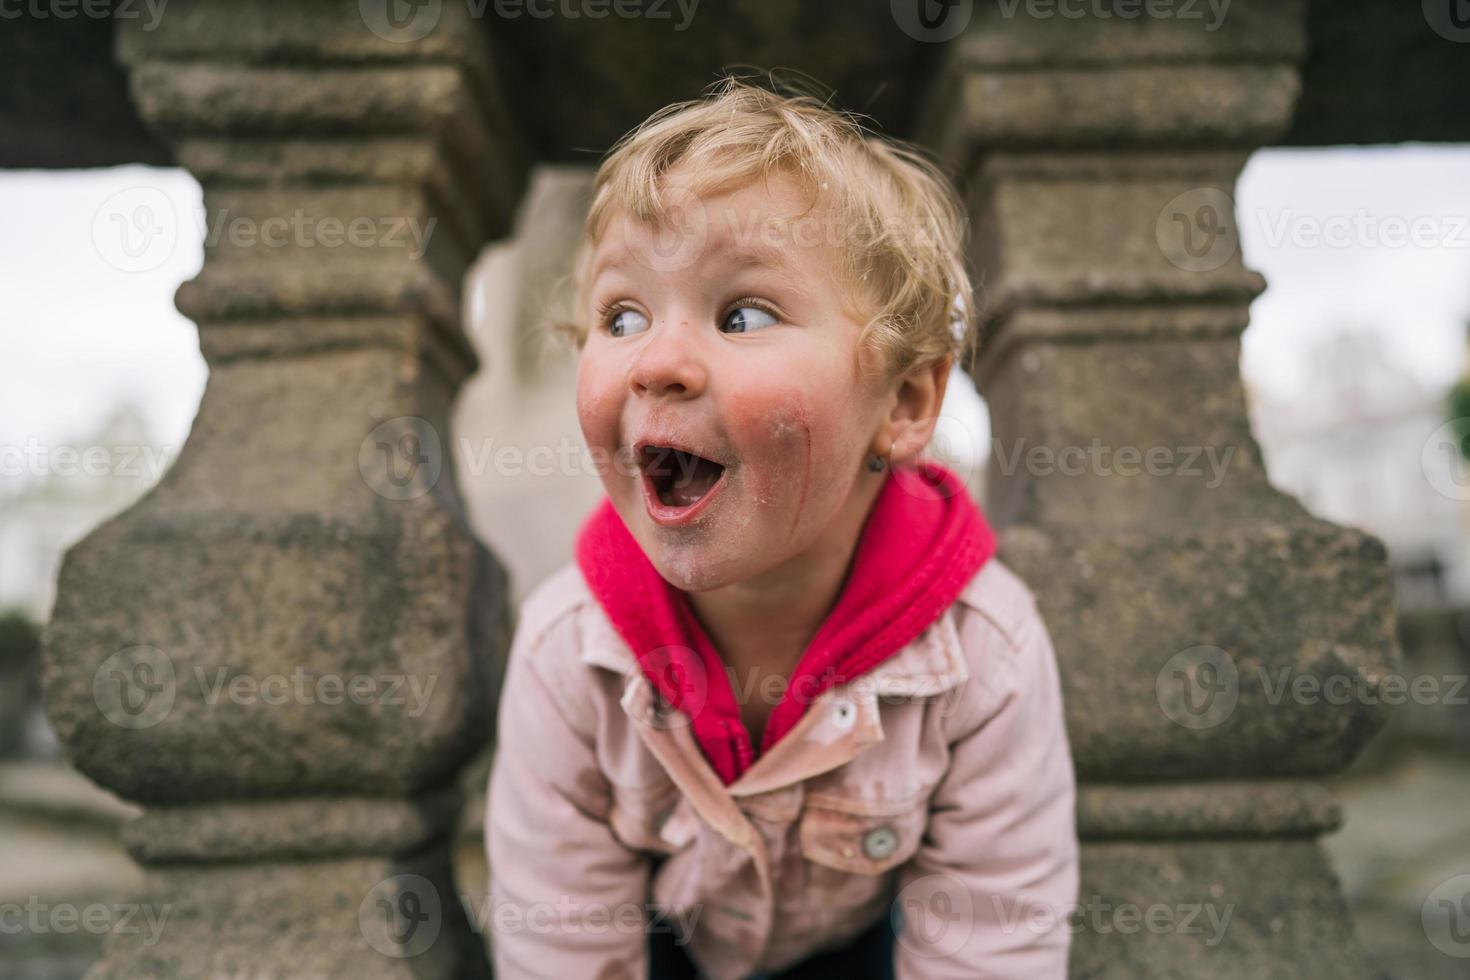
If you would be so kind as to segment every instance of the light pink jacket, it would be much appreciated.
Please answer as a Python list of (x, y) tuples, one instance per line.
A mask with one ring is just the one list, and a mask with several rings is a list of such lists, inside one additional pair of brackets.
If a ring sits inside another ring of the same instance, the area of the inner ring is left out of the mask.
[(1066, 921), (1078, 890), (1074, 783), (1054, 651), (1029, 589), (998, 560), (991, 557), (942, 616), (913, 641), (867, 673), (822, 692), (795, 726), (731, 785), (724, 786), (693, 740), (686, 715), (663, 704), (571, 562), (536, 588), (522, 605), (502, 694), (486, 821), (493, 956), (497, 978), (647, 978), (645, 917), (663, 911), (695, 963), (714, 980), (735, 980), (756, 971), (780, 969), (824, 949), (840, 946), (892, 911), (901, 923), (894, 959), (898, 980), (1065, 977), (1070, 936)]

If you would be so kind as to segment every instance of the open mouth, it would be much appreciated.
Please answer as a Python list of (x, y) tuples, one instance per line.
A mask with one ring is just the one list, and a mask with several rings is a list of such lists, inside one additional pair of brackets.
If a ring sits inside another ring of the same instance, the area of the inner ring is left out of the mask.
[(724, 465), (687, 451), (670, 447), (649, 445), (639, 449), (639, 465), (660, 503), (670, 508), (689, 508), (704, 499), (719, 483), (726, 469)]

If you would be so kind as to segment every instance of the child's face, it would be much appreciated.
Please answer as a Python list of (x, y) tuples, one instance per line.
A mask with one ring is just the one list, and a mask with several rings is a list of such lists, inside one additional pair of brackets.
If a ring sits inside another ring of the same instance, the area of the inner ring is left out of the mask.
[[(624, 214), (614, 216), (589, 261), (589, 335), (579, 358), (578, 417), (589, 448), (603, 462), (602, 481), (622, 520), (664, 578), (685, 591), (707, 591), (767, 571), (815, 546), (841, 546), (830, 538), (853, 526), (852, 512), (872, 499), (857, 491), (881, 477), (863, 470), (891, 397), (890, 385), (861, 376), (858, 349), (860, 323), (851, 318), (837, 266), (840, 247), (820, 207), (802, 216), (807, 199), (789, 178), (774, 175), (764, 182), (696, 199), (694, 230), (677, 241)], [(679, 447), (705, 459), (646, 450), (645, 445)], [(666, 178), (671, 188), (681, 187), (677, 171)]]

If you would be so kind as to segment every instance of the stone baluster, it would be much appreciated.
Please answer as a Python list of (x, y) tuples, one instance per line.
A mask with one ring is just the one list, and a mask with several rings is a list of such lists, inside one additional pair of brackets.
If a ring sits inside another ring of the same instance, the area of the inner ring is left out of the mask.
[[(391, 4), (202, 1), (167, 11), (154, 31), (121, 20), (118, 46), (139, 111), (204, 187), (206, 256), (201, 273), (177, 291), (177, 307), (196, 322), (210, 377), (192, 431), (173, 467), (143, 500), (72, 547), (64, 563), (43, 666), (48, 713), (71, 762), (97, 783), (146, 808), (124, 835), (149, 884), (139, 907), (163, 922), (161, 930), (116, 931), (90, 976), (474, 977), (489, 974), (476, 922), (484, 900), (456, 892), (449, 854), (457, 771), (489, 741), (508, 628), (502, 569), (470, 532), (456, 487), (445, 418), (458, 385), (477, 365), (460, 323), (461, 278), (483, 244), (503, 234), (523, 183), (524, 157), (499, 90), (485, 32), (462, 5), (419, 5), (408, 22), (390, 20)], [(199, 233), (190, 215), (178, 215), (182, 234)]]
[(1250, 431), (1239, 369), (1240, 337), (1263, 281), (1241, 263), (1232, 190), (1248, 154), (1281, 134), (1293, 113), (1304, 43), (1301, 4), (1241, 1), (1211, 28), (1212, 6), (1197, 5), (1204, 18), (1136, 16), (1029, 16), (1027, 5), (976, 4), (967, 30), (951, 44), (926, 100), (922, 135), (961, 173), (972, 214), (986, 333), (974, 376), (994, 416), (987, 503), (1002, 530), (1002, 555), (1036, 590), (1060, 658), (1079, 788), (1082, 882), (1072, 961), (1074, 977), (1372, 977), (1318, 838), (1340, 819), (1322, 780), (1348, 763), (1383, 722), (1374, 691), (1395, 663), (1391, 582), (1381, 544), (1363, 533), (1317, 520), (1270, 484)]

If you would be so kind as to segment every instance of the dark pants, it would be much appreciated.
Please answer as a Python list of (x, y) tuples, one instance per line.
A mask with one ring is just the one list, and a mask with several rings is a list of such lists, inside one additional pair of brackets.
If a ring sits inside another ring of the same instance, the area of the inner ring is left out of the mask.
[[(847, 946), (812, 956), (776, 973), (759, 973), (751, 975), (747, 980), (825, 980), (838, 976), (846, 980), (894, 980), (894, 948), (895, 934), (889, 916), (884, 915), (879, 921), (858, 936)], [(649, 931), (649, 980), (703, 980), (701, 975), (668, 929)]]

